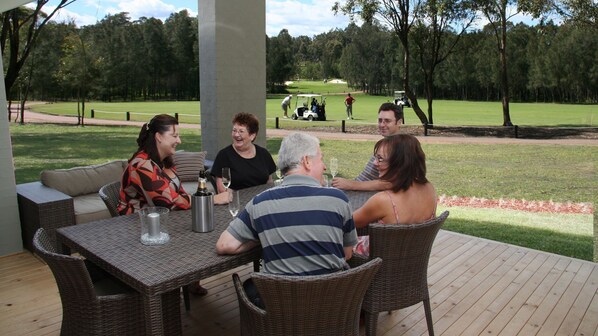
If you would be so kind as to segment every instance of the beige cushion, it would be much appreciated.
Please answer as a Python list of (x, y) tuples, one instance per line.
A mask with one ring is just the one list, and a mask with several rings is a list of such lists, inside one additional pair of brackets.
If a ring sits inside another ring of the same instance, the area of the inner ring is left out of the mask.
[[(198, 176), (200, 170), (204, 168), (204, 163), (207, 152), (203, 151), (201, 152), (197, 152), (177, 151), (174, 156), (174, 164), (176, 168), (177, 174), (182, 182), (193, 182), (197, 183)], [(190, 192), (189, 190), (186, 191)]]
[(115, 160), (107, 163), (82, 167), (76, 167), (68, 169), (64, 169), (48, 170), (42, 171), (40, 179), (43, 184), (49, 187), (60, 191), (72, 197), (94, 193), (97, 193), (102, 186), (108, 183), (121, 179), (124, 170), (127, 164), (127, 160)]
[(75, 219), (75, 224), (80, 224), (102, 219), (111, 218), (111, 215), (105, 204), (97, 193), (91, 194), (78, 196), (73, 198)]

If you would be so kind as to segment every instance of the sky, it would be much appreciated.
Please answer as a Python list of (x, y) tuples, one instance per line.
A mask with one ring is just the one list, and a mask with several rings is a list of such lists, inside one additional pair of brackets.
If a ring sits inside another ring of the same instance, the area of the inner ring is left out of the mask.
[[(279, 34), (281, 30), (286, 28), (291, 36), (296, 37), (303, 35), (310, 37), (327, 32), (336, 28), (343, 29), (347, 27), (350, 21), (348, 16), (341, 14), (335, 15), (331, 9), (336, 0), (266, 0), (266, 34), (271, 37)], [(163, 21), (171, 14), (187, 9), (191, 16), (196, 16), (198, 11), (197, 0), (75, 0), (55, 16), (55, 20), (60, 22), (72, 19), (79, 27), (93, 24), (103, 19), (106, 15), (124, 12), (128, 12), (132, 21), (142, 16), (159, 18)], [(528, 17), (517, 15), (510, 21), (515, 22), (524, 22), (529, 25), (534, 25), (533, 21)], [(45, 12), (51, 12), (59, 2), (58, 0), (50, 0), (45, 7)], [(486, 22), (482, 21), (476, 23), (476, 28), (481, 28)]]
[[(341, 14), (335, 16), (331, 9), (335, 0), (266, 0), (266, 35), (271, 36), (277, 36), (282, 29), (286, 28), (291, 36), (297, 37), (303, 35), (311, 37), (337, 28), (344, 29), (349, 23), (349, 18)], [(196, 16), (198, 11), (197, 0), (76, 0), (61, 11), (55, 21), (59, 22), (70, 19), (74, 20), (78, 26), (94, 24), (102, 19), (107, 15), (123, 12), (128, 12), (132, 21), (142, 16), (159, 18), (163, 21), (172, 13), (187, 9), (191, 16)], [(56, 0), (51, 0), (45, 7), (45, 12), (50, 12), (60, 2)]]

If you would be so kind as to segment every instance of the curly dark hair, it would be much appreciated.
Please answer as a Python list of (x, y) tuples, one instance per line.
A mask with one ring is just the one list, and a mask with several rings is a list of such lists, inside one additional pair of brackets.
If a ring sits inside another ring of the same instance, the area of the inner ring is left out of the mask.
[(387, 161), (389, 169), (380, 179), (392, 183), (392, 192), (397, 192), (401, 190), (407, 191), (413, 183), (423, 184), (428, 183), (426, 176), (426, 170), (425, 155), (417, 138), (411, 135), (405, 134), (396, 134), (398, 135), (388, 136), (377, 142), (374, 148), (374, 155), (380, 150), (385, 150), (388, 156)]
[(256, 116), (250, 113), (249, 113), (242, 112), (235, 115), (234, 116), (232, 120), (232, 124), (238, 124), (246, 127), (250, 135), (251, 134), (257, 134), (259, 131), (259, 121)]
[(174, 165), (173, 158), (170, 156), (161, 161), (157, 148), (155, 138), (156, 133), (164, 134), (166, 132), (170, 131), (170, 126), (179, 124), (177, 119), (167, 114), (161, 114), (153, 117), (149, 122), (144, 124), (141, 129), (137, 139), (138, 150), (133, 155), (129, 161), (133, 159), (139, 152), (143, 151), (147, 153), (152, 160), (162, 168), (170, 168)]

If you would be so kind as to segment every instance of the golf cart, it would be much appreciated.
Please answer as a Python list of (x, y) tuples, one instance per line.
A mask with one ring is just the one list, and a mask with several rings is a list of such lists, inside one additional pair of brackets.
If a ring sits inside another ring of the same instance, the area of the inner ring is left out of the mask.
[(305, 119), (310, 121), (315, 120), (326, 121), (325, 106), (325, 97), (319, 94), (297, 94), (295, 109), (291, 117), (294, 120), (301, 119)]
[(409, 100), (405, 94), (405, 91), (395, 91), (394, 94), (395, 97), (394, 102), (397, 105), (401, 105), (404, 107), (411, 107)]

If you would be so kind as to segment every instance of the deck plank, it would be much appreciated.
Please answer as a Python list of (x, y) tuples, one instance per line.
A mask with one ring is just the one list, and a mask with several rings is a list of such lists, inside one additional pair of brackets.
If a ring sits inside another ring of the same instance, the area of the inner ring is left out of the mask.
[[(437, 335), (598, 335), (598, 264), (445, 231), (441, 231), (435, 242), (430, 261), (428, 273), (434, 326)], [(59, 294), (52, 274), (45, 264), (28, 252), (0, 258), (0, 330), (7, 335), (55, 336), (60, 334), (62, 309)], [(191, 311), (187, 312), (182, 308), (183, 335), (239, 335), (239, 311), (231, 274), (238, 273), (243, 280), (252, 272), (253, 266), (249, 264), (201, 281), (210, 293), (204, 297), (191, 297)], [(389, 314), (381, 312), (378, 322), (378, 335), (396, 336), (401, 335), (427, 335), (427, 328), (422, 303)]]
[(591, 307), (592, 300), (595, 299), (598, 292), (598, 272), (598, 268), (594, 267), (591, 274), (588, 277), (583, 285), (579, 294), (556, 334), (557, 335), (583, 335), (581, 334), (590, 335), (592, 330), (597, 330), (598, 325), (598, 314), (595, 310), (593, 317), (594, 324), (588, 329), (584, 329), (585, 327), (579, 324), (579, 316), (590, 314), (592, 314)]
[(522, 279), (515, 280), (515, 284), (518, 290), (513, 295), (510, 301), (504, 306), (500, 310), (494, 311), (493, 319), (480, 334), (491, 335), (498, 334), (507, 325), (517, 312), (517, 307), (521, 307), (532, 294), (538, 284), (546, 277), (550, 270), (557, 262), (558, 258), (554, 256), (550, 256), (540, 253), (536, 258), (539, 264), (536, 269), (534, 264), (528, 268), (527, 273), (531, 273), (531, 277), (524, 279), (523, 277), (526, 277), (526, 272), (522, 273)]

